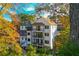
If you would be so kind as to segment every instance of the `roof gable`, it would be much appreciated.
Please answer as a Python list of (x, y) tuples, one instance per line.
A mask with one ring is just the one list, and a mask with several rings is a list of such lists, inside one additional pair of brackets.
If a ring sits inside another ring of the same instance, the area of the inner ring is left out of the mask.
[(36, 21), (32, 24), (39, 24), (50, 25), (55, 25), (56, 26), (57, 25), (54, 21), (49, 19), (50, 18), (39, 17), (41, 18), (37, 18)]

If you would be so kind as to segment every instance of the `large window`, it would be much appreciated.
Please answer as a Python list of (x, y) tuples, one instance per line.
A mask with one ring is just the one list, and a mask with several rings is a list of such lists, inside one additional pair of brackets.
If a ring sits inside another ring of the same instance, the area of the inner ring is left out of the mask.
[(20, 39), (23, 41), (28, 39), (25, 37), (20, 37)]
[(45, 36), (49, 36), (49, 33), (45, 33)]
[(36, 39), (36, 43), (39, 44), (39, 39)]
[(45, 29), (49, 29), (49, 26), (45, 26)]
[(49, 44), (49, 41), (47, 40), (45, 40), (45, 44)]
[(43, 44), (43, 40), (41, 38), (40, 43), (41, 44)]
[(41, 32), (35, 32), (34, 35), (34, 37), (43, 38), (43, 33)]
[(22, 40), (25, 38), (21, 37)]
[(36, 29), (37, 30), (39, 31), (40, 30), (40, 26), (37, 26)]
[(27, 38), (24, 39), (27, 40)]

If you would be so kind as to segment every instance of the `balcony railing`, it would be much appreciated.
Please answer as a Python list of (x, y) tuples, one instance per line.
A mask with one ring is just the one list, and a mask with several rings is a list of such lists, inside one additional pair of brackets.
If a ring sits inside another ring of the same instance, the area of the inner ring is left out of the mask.
[(33, 37), (38, 38), (43, 38), (43, 33), (41, 32), (34, 32), (33, 35)]
[(43, 45), (44, 44), (44, 40), (42, 39), (35, 39), (37, 38), (33, 39), (33, 41), (34, 39), (33, 44), (39, 45)]
[(33, 31), (44, 31), (44, 29), (35, 29), (37, 28), (33, 29)]

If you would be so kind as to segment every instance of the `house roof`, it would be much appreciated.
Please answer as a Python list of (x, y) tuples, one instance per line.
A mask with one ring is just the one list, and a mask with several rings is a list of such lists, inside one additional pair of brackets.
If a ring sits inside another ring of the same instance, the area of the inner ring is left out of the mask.
[(27, 27), (32, 27), (31, 23), (29, 21), (25, 21), (20, 25), (25, 25)]
[(33, 25), (44, 25), (46, 24), (40, 23), (33, 23)]
[(44, 25), (48, 24), (49, 25), (53, 25), (57, 26), (57, 24), (52, 20), (48, 18), (40, 17), (42, 18), (37, 18), (33, 24), (34, 25), (38, 25), (36, 24), (40, 25)]
[(32, 24), (28, 21), (26, 21), (22, 23), (21, 26), (25, 26), (25, 27), (28, 31), (31, 30), (32, 30)]

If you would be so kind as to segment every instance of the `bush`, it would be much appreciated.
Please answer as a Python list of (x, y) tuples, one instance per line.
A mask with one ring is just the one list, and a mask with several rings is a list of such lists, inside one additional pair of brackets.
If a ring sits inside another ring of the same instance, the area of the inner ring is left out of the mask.
[(72, 41), (67, 41), (69, 42), (64, 43), (63, 47), (60, 48), (57, 55), (64, 56), (79, 56), (79, 46), (75, 45), (77, 44)]

